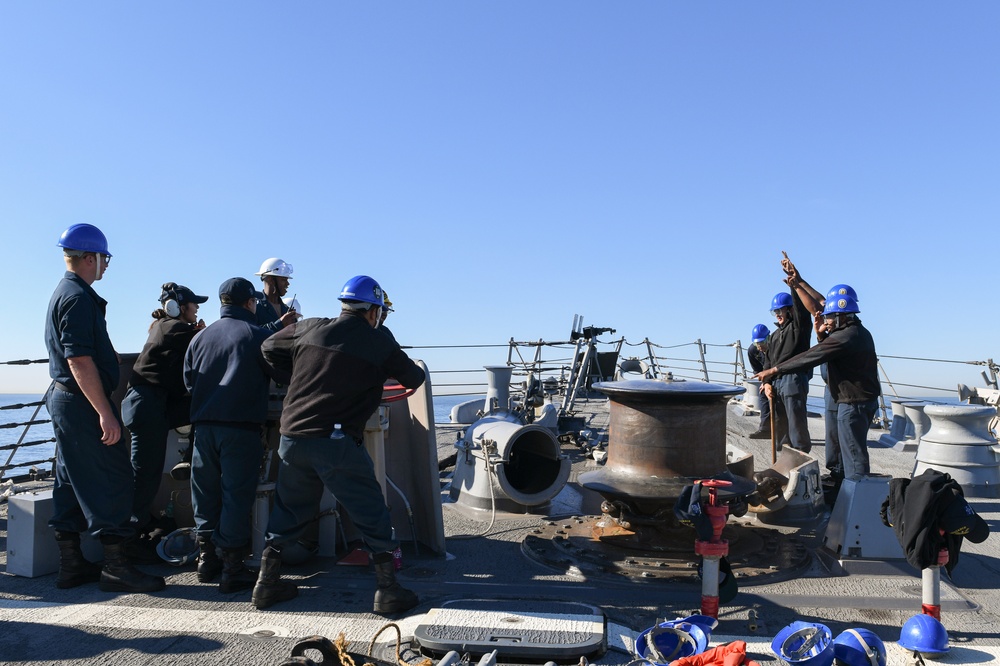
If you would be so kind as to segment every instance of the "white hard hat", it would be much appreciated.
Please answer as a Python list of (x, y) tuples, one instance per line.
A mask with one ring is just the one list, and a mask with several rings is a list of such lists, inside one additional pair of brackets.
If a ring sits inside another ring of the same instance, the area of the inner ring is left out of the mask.
[(260, 270), (254, 274), (262, 277), (270, 275), (290, 278), (292, 277), (293, 269), (292, 265), (279, 258), (267, 258), (261, 265)]

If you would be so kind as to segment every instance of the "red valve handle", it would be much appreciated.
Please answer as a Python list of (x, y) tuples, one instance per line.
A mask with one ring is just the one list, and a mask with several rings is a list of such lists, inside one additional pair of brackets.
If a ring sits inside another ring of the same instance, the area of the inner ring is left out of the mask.
[[(386, 383), (383, 387), (383, 393), (382, 402), (389, 403), (406, 399), (415, 393), (416, 389), (407, 389), (399, 383), (391, 384)], [(402, 393), (391, 395), (384, 395), (388, 391), (402, 391)]]

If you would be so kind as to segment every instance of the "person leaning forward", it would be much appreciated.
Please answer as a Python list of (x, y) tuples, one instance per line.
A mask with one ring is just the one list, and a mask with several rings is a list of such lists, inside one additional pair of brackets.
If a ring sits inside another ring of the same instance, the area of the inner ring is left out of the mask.
[(356, 276), (346, 283), (339, 297), (343, 309), (337, 319), (309, 318), (287, 327), (265, 341), (262, 347), (264, 358), (289, 386), (281, 415), (280, 466), (259, 577), (253, 593), (253, 603), (259, 610), (294, 597), (298, 591), (292, 583), (280, 579), (281, 546), (297, 539), (316, 512), (316, 499), (324, 486), (334, 492), (363, 536), (366, 549), (372, 552), (378, 584), (373, 603), (375, 613), (399, 613), (418, 605), (417, 595), (397, 583), (391, 552), (399, 545), (393, 538), (389, 513), (368, 452), (361, 444), (365, 423), (378, 407), (386, 379), (392, 377), (408, 389), (421, 386), (426, 376), (391, 337), (377, 331), (385, 301), (378, 282), (367, 276)]
[[(48, 525), (54, 529), (60, 556), (56, 587), (69, 588), (96, 581), (102, 590), (116, 592), (152, 592), (165, 588), (163, 577), (147, 575), (132, 566), (125, 552), (125, 542), (135, 534), (131, 522), (133, 483), (129, 446), (123, 441), (119, 413), (110, 398), (119, 381), (119, 362), (109, 336), (105, 317), (107, 302), (94, 291), (91, 284), (102, 279), (111, 259), (106, 237), (96, 226), (77, 223), (64, 231), (57, 244), (62, 249), (67, 270), (51, 297), (44, 331), (52, 383), (45, 397), (56, 441), (55, 481), (53, 491), (53, 514)], [(104, 551), (104, 567), (85, 560), (80, 545), (80, 533), (85, 529), (100, 540)]]
[(135, 362), (128, 390), (122, 402), (122, 418), (131, 435), (132, 466), (134, 475), (133, 521), (141, 537), (134, 542), (146, 544), (146, 548), (140, 550), (162, 562), (155, 550), (160, 521), (150, 513), (160, 486), (166, 454), (169, 430), (190, 423), (190, 397), (183, 383), (183, 362), (186, 349), (195, 335), (206, 326), (204, 321), (198, 319), (198, 309), (209, 297), (196, 294), (188, 288), (169, 281), (161, 286), (160, 307), (152, 312), (147, 341)]
[(847, 479), (858, 480), (871, 473), (867, 443), (867, 434), (877, 409), (877, 399), (881, 392), (878, 376), (878, 362), (873, 338), (857, 316), (859, 309), (855, 300), (849, 296), (843, 295), (826, 300), (824, 315), (826, 323), (825, 336), (819, 343), (806, 351), (774, 365), (755, 376), (763, 381), (813, 368), (825, 362), (828, 366), (830, 391), (838, 406), (837, 420), (844, 475)]

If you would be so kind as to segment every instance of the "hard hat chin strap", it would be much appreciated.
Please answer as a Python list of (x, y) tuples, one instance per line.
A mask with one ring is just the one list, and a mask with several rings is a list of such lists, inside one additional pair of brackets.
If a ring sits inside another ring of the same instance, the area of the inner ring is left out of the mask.
[(851, 634), (856, 638), (868, 657), (871, 666), (879, 666), (879, 663), (877, 650), (868, 645), (860, 633), (854, 629), (847, 629), (846, 632)]
[[(782, 652), (790, 658), (798, 661), (810, 650), (816, 645), (823, 636), (823, 632), (818, 627), (807, 627), (796, 631), (789, 635), (785, 640), (782, 646)], [(787, 646), (797, 639), (804, 639), (801, 645), (794, 649), (790, 650), (786, 650)]]
[[(658, 626), (649, 633), (647, 637), (647, 648), (654, 661), (663, 664), (669, 664), (678, 654), (686, 643), (692, 647), (693, 654), (697, 653), (697, 643), (693, 637), (688, 632), (673, 626), (663, 627)], [(661, 653), (656, 645), (655, 637), (668, 633), (677, 636), (677, 642), (670, 654), (664, 655)]]

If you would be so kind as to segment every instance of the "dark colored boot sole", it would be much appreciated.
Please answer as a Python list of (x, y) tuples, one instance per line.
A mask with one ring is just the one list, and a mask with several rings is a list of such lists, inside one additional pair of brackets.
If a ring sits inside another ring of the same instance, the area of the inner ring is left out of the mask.
[(71, 589), (86, 584), (99, 582), (101, 578), (101, 571), (99, 566), (94, 572), (82, 572), (61, 578), (57, 578), (55, 586), (59, 589)]
[(227, 580), (224, 576), (218, 587), (219, 592), (225, 594), (242, 591), (253, 588), (257, 581), (256, 571), (252, 579), (235, 578)]
[(411, 591), (397, 585), (398, 590), (393, 590), (391, 595), (394, 599), (382, 601), (378, 598), (379, 594), (386, 592), (380, 590), (376, 595), (373, 606), (373, 612), (385, 615), (393, 615), (407, 611), (419, 605), (419, 599), (417, 595)]
[(221, 575), (223, 568), (221, 561), (216, 566), (206, 567), (204, 572), (200, 566), (197, 572), (197, 580), (202, 583), (210, 583), (216, 580)]
[(382, 615), (396, 615), (412, 609), (419, 605), (419, 600), (416, 600), (412, 603), (382, 604), (374, 604), (373, 611), (374, 613)]
[(131, 584), (102, 576), (99, 585), (99, 589), (106, 592), (145, 593), (160, 591), (165, 588), (165, 581), (162, 577), (151, 576), (143, 584)]

